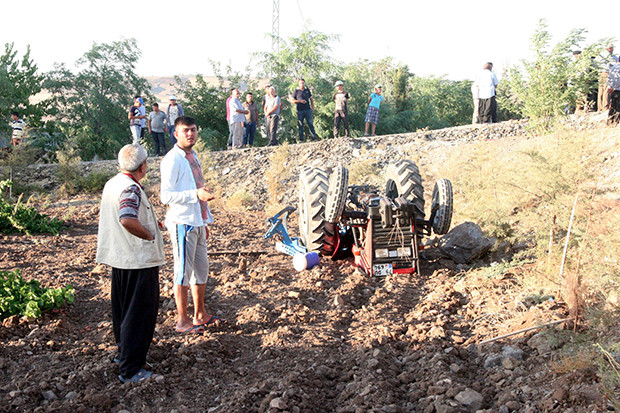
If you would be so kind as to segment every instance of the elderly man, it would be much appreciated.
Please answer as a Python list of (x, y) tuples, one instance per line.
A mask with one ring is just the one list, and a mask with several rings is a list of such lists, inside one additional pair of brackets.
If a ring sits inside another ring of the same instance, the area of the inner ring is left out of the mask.
[(118, 155), (118, 159), (121, 172), (107, 182), (104, 188), (101, 201), (96, 262), (112, 266), (112, 277), (111, 294), (113, 329), (119, 355), (114, 359), (120, 366), (119, 379), (123, 382), (140, 382), (149, 378), (152, 373), (142, 368), (146, 361), (146, 356), (153, 337), (158, 312), (159, 294), (158, 267), (164, 264), (163, 243), (156, 216), (145, 192), (139, 182), (147, 173), (147, 152), (139, 143), (123, 146)]
[[(204, 180), (201, 165), (196, 152), (192, 149), (197, 141), (198, 133), (195, 119), (183, 116), (176, 119), (175, 130), (176, 144), (163, 159), (160, 166), (161, 172), (161, 202), (169, 206), (165, 222), (170, 234), (173, 249), (174, 265), (174, 284), (173, 288), (178, 315), (175, 330), (180, 333), (204, 333), (204, 327), (219, 321), (218, 317), (208, 314), (205, 307), (205, 294), (209, 271), (209, 262), (207, 254), (207, 241), (209, 234), (208, 225), (214, 221), (207, 202), (215, 198), (204, 186)], [(188, 293), (191, 286), (194, 307), (193, 320), (188, 316)]]
[(249, 111), (244, 109), (239, 99), (240, 95), (239, 90), (235, 88), (232, 92), (231, 98), (228, 102), (228, 105), (230, 116), (229, 120), (230, 132), (232, 136), (231, 145), (234, 148), (241, 148), (243, 139), (244, 129), (245, 115), (250, 113)]
[(176, 144), (176, 139), (174, 135), (175, 129), (174, 124), (175, 126), (175, 120), (179, 117), (184, 115), (184, 110), (182, 106), (177, 103), (176, 97), (173, 95), (169, 97), (169, 105), (166, 112), (168, 129), (172, 145)]
[(268, 146), (274, 146), (278, 145), (277, 134), (277, 130), (281, 108), (281, 101), (280, 97), (276, 93), (275, 89), (272, 85), (269, 90), (270, 94), (266, 100), (265, 107), (265, 115), (267, 119), (266, 129), (269, 140)]

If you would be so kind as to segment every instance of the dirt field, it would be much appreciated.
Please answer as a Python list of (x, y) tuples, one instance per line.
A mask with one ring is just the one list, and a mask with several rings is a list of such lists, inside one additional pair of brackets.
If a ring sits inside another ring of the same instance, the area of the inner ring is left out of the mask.
[[(56, 202), (40, 211), (66, 220), (67, 227), (59, 237), (48, 236), (0, 235), (0, 269), (20, 269), (25, 278), (38, 278), (45, 286), (58, 287), (71, 283), (77, 291), (75, 304), (35, 321), (8, 318), (0, 328), (0, 411), (57, 412), (332, 412), (586, 412), (607, 410), (595, 372), (586, 368), (564, 373), (550, 367), (567, 336), (562, 330), (566, 325), (547, 332), (536, 330), (487, 345), (477, 345), (481, 340), (567, 316), (562, 305), (553, 301), (523, 304), (519, 301), (516, 272), (493, 279), (471, 279), (426, 262), (420, 276), (397, 275), (373, 279), (357, 273), (347, 261), (333, 262), (325, 260), (314, 270), (296, 273), (289, 257), (275, 252), (272, 240), (263, 241), (266, 216), (257, 212), (229, 213), (216, 209), (210, 244), (212, 272), (207, 295), (208, 308), (227, 322), (220, 327), (208, 329), (204, 335), (182, 335), (174, 333), (174, 303), (172, 297), (172, 261), (170, 245), (166, 237), (166, 265), (160, 273), (161, 293), (160, 314), (147, 368), (156, 374), (143, 384), (121, 384), (113, 358), (116, 353), (111, 326), (109, 269), (94, 265), (99, 199), (95, 195)], [(223, 251), (238, 251), (242, 254), (217, 254)], [(158, 206), (159, 217), (163, 217), (163, 206)]]

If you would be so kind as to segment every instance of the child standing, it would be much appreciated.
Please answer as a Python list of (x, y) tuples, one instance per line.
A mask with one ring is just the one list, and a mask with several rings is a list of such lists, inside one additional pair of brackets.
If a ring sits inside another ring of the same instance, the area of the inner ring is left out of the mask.
[(375, 87), (375, 92), (370, 95), (368, 102), (368, 107), (366, 116), (365, 121), (365, 136), (368, 136), (368, 130), (369, 124), (372, 124), (372, 136), (375, 136), (376, 125), (378, 121), (380, 104), (385, 98), (381, 95), (382, 89), (382, 85), (378, 84)]

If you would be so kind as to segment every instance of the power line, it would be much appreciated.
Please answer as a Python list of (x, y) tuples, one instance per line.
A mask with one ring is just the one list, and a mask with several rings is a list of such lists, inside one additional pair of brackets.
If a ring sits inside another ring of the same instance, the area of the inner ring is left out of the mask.
[(305, 21), (299, 2), (299, 0), (297, 0), (297, 4), (299, 11), (302, 21), (302, 23), (306, 24), (305, 23)]

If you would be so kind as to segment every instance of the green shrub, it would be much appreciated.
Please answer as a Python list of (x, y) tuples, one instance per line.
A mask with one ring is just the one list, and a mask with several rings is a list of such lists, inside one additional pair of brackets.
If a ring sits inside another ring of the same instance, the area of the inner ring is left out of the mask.
[[(29, 235), (32, 233), (50, 233), (57, 236), (62, 225), (62, 221), (41, 214), (35, 209), (21, 203), (21, 198), (13, 205), (8, 202), (4, 198), (0, 197), (0, 232), (5, 234), (22, 232)], [(0, 181), (0, 195), (4, 190), (13, 184), (10, 180)]]
[(64, 305), (73, 303), (74, 299), (74, 290), (71, 285), (57, 289), (42, 288), (38, 280), (25, 281), (18, 270), (13, 271), (0, 271), (0, 320), (15, 315), (20, 315), (35, 318), (39, 317), (44, 311), (60, 308)]
[(114, 173), (106, 172), (95, 171), (90, 173), (86, 176), (78, 179), (78, 183), (79, 189), (83, 192), (92, 193), (102, 191), (104, 186), (111, 177), (115, 175)]

